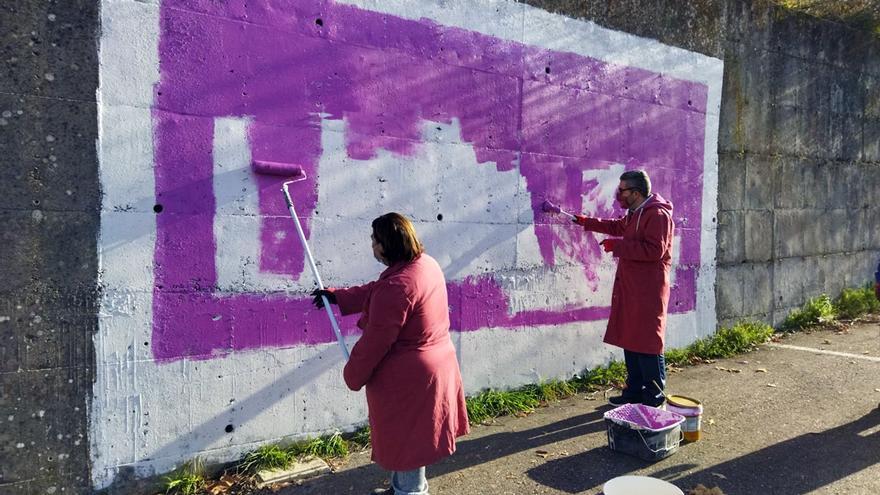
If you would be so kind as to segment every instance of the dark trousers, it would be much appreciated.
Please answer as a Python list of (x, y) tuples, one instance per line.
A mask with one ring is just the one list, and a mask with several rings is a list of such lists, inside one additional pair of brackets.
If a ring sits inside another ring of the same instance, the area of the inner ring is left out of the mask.
[(663, 402), (663, 390), (665, 386), (666, 376), (664, 355), (647, 354), (624, 350), (624, 354), (627, 371), (627, 387), (623, 394), (648, 405), (658, 405)]

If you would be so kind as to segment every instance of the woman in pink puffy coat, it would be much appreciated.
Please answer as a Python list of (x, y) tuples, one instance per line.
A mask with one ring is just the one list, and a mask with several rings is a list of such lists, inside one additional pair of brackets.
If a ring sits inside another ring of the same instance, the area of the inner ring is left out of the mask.
[(373, 492), (400, 495), (423, 495), (429, 492), (424, 468), (455, 452), (455, 439), (470, 432), (456, 351), (449, 335), (450, 322), (445, 278), (438, 263), (425, 253), (410, 220), (397, 213), (387, 213), (372, 221), (372, 247), (375, 258), (388, 267), (377, 280), (361, 286), (314, 292), (316, 306), (323, 307), (320, 295), (326, 296), (331, 303), (338, 305), (342, 314), (362, 313), (357, 325), (364, 332), (352, 350), (350, 358), (344, 369), (344, 379), (350, 390), (357, 391), (365, 386), (371, 431), (372, 459), (383, 468), (392, 472), (392, 488)]

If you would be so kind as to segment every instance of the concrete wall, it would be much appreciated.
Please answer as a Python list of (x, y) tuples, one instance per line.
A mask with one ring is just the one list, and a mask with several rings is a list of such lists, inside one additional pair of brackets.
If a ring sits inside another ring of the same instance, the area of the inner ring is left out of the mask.
[(836, 297), (844, 287), (858, 286), (870, 281), (880, 253), (880, 207), (875, 200), (880, 181), (880, 95), (877, 78), (880, 73), (880, 42), (871, 34), (762, 7), (733, 4), (728, 9), (725, 86), (719, 147), (720, 153), (719, 182), (728, 185), (719, 189), (718, 316), (723, 321), (749, 315), (779, 324), (794, 307), (823, 292)]
[(97, 3), (88, 1), (4, 2), (0, 10), (0, 224), (0, 407), (0, 494), (88, 493), (91, 489), (88, 419), (94, 376), (93, 338), (98, 328), (98, 286), (97, 243), (99, 228), (100, 183), (98, 178), (96, 89), (98, 85), (97, 53), (99, 16)]
[[(594, 235), (580, 235), (538, 211), (545, 196), (593, 214), (617, 214), (608, 199), (621, 169), (637, 165), (650, 170), (657, 190), (677, 203), (676, 266), (669, 343), (676, 347), (746, 315), (776, 322), (806, 298), (867, 281), (880, 249), (871, 194), (878, 184), (878, 42), (842, 26), (786, 13), (758, 1), (495, 2), (315, 1), (185, 1), (85, 0), (78, 2), (30, 2), (2, 9), (4, 77), (0, 82), (4, 224), (0, 289), (3, 368), (0, 372), (0, 490), (4, 493), (91, 493), (93, 485), (132, 494), (133, 479), (163, 472), (198, 454), (210, 462), (230, 460), (264, 442), (354, 427), (366, 417), (362, 397), (341, 387), (341, 358), (323, 314), (309, 309), (306, 294), (314, 284), (280, 198), (278, 179), (252, 173), (251, 159), (297, 163), (310, 177), (291, 191), (328, 285), (359, 283), (377, 276), (367, 242), (371, 218), (392, 209), (408, 214), (448, 276), (454, 335), (468, 391), (567, 376), (617, 355), (601, 343), (613, 266), (596, 247)], [(352, 320), (343, 320), (350, 346), (356, 339)]]
[[(309, 178), (290, 188), (326, 284), (341, 287), (375, 279), (381, 269), (369, 252), (370, 220), (387, 211), (399, 211), (413, 218), (427, 249), (441, 263), (448, 280), (453, 334), (468, 392), (570, 376), (620, 353), (602, 342), (615, 264), (598, 246), (597, 238), (540, 211), (544, 198), (599, 216), (618, 216), (613, 199), (621, 171), (641, 166), (651, 173), (655, 189), (675, 203), (676, 238), (669, 340), (679, 346), (715, 329), (714, 274), (718, 126), (723, 64), (717, 59), (510, 2), (294, 2), (282, 8), (274, 2), (105, 1), (102, 8), (100, 166), (103, 191), (100, 254), (104, 292), (91, 423), (93, 481), (98, 488), (112, 484), (124, 469), (141, 476), (166, 471), (199, 454), (209, 462), (233, 460), (261, 443), (354, 428), (367, 419), (363, 395), (347, 392), (341, 380), (342, 359), (324, 314), (309, 307), (314, 282), (279, 190), (283, 178), (255, 174), (252, 160), (291, 163), (303, 168)], [(341, 320), (350, 345), (357, 339), (353, 317)]]

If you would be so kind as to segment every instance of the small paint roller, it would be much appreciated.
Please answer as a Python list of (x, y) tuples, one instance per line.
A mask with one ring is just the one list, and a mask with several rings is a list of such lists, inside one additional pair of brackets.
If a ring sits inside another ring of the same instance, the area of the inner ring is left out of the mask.
[[(294, 207), (288, 188), (290, 184), (304, 180), (308, 177), (303, 168), (295, 164), (290, 163), (256, 160), (252, 160), (252, 168), (255, 174), (262, 175), (286, 177), (292, 178), (282, 184), (282, 189), (289, 212), (294, 222), (310, 268), (320, 290), (325, 290), (324, 286)], [(331, 306), (326, 297), (322, 296), (324, 307), (330, 320), (334, 334), (346, 360), (349, 358), (349, 352), (346, 346)]]
[(572, 219), (575, 219), (575, 215), (566, 211), (562, 209), (557, 205), (546, 199), (542, 204), (542, 211), (546, 213), (560, 214), (560, 213), (565, 215)]
[(287, 177), (296, 178), (294, 181), (305, 179), (305, 174), (301, 166), (289, 163), (256, 160), (252, 161), (252, 168), (254, 172), (259, 175), (265, 175)]

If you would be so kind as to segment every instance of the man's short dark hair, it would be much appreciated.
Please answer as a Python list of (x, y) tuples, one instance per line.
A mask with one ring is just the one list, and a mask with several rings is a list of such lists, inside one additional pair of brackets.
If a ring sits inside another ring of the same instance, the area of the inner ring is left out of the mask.
[(651, 189), (651, 183), (647, 173), (643, 170), (632, 170), (624, 172), (620, 177), (620, 180), (625, 182), (630, 187), (638, 191), (646, 198), (650, 195)]

